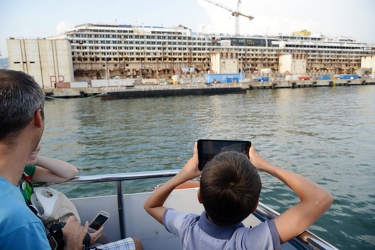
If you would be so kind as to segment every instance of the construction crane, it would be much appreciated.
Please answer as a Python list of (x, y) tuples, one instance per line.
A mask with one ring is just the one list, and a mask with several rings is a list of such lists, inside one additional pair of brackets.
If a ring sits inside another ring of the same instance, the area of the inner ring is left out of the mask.
[(240, 35), (239, 20), (239, 16), (242, 16), (247, 18), (250, 20), (254, 19), (255, 18), (249, 15), (246, 15), (240, 12), (240, 10), (241, 0), (238, 0), (236, 10), (233, 10), (228, 7), (223, 5), (223, 4), (210, 0), (203, 0), (205, 1), (212, 4), (222, 8), (226, 10), (231, 12), (232, 16), (236, 17), (235, 22), (235, 35)]

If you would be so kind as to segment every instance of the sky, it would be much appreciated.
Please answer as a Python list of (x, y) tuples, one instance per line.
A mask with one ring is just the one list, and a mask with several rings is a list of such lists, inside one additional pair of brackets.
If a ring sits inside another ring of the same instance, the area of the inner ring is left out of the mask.
[[(0, 0), (0, 48), (1, 58), (7, 57), (6, 39), (10, 37), (19, 38), (42, 38), (54, 36), (75, 25), (87, 23), (122, 24), (159, 26), (170, 27), (180, 25), (186, 26), (196, 32), (209, 33), (224, 33), (233, 34), (235, 30), (235, 18), (231, 16), (231, 12), (203, 0), (66, 0)], [(254, 17), (252, 21), (243, 17), (239, 17), (240, 23), (240, 33), (250, 35), (272, 35), (281, 33), (286, 34), (305, 29), (314, 34), (320, 33), (329, 37), (345, 36), (353, 38), (359, 41), (375, 44), (375, 0), (241, 0), (240, 12)], [(226, 6), (232, 10), (236, 10), (238, 0), (210, 0)]]

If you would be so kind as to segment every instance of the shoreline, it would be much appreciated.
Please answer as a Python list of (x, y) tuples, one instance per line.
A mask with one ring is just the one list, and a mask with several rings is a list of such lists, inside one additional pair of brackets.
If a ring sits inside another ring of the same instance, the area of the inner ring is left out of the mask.
[(223, 84), (212, 84), (208, 85), (204, 84), (163, 85), (136, 85), (131, 87), (127, 86), (117, 87), (104, 87), (72, 88), (59, 88), (43, 89), (46, 99), (75, 98), (100, 97), (105, 100), (114, 99), (139, 98), (146, 97), (150, 97), (194, 95), (206, 95), (238, 93), (244, 93), (248, 90), (261, 89), (303, 88), (325, 87), (346, 86), (375, 85), (375, 79), (357, 79), (353, 80), (319, 80), (297, 81), (281, 81), (259, 82), (247, 82)]

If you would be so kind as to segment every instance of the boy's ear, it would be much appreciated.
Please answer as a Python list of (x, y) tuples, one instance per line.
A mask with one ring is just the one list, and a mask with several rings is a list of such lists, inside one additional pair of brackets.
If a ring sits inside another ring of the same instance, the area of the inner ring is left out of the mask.
[(199, 203), (203, 204), (202, 203), (200, 192), (200, 188), (198, 188), (197, 192), (197, 196)]
[(252, 212), (251, 213), (255, 212), (259, 204), (259, 199), (258, 201), (255, 207), (254, 207)]

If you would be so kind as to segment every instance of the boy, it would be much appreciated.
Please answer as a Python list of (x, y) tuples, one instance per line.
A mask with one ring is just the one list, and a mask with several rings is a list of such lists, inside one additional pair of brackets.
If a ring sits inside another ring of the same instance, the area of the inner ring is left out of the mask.
[[(251, 145), (249, 152), (250, 160), (242, 154), (234, 152), (224, 152), (214, 157), (211, 161), (207, 163), (202, 172), (198, 171), (198, 157), (197, 146), (195, 145), (193, 156), (181, 170), (178, 174), (153, 192), (144, 204), (145, 210), (158, 221), (164, 225), (168, 231), (178, 236), (184, 249), (280, 249), (280, 245), (303, 232), (331, 207), (333, 199), (330, 193), (315, 183), (295, 173), (274, 166), (261, 157)], [(257, 170), (264, 171), (282, 181), (298, 195), (301, 201), (296, 205), (292, 207), (273, 220), (266, 221), (253, 228), (247, 228), (240, 222), (256, 209), (259, 200), (261, 184)], [(205, 209), (201, 216), (193, 214), (184, 214), (163, 206), (170, 193), (179, 185), (201, 175), (198, 193), (198, 199), (203, 205)]]

